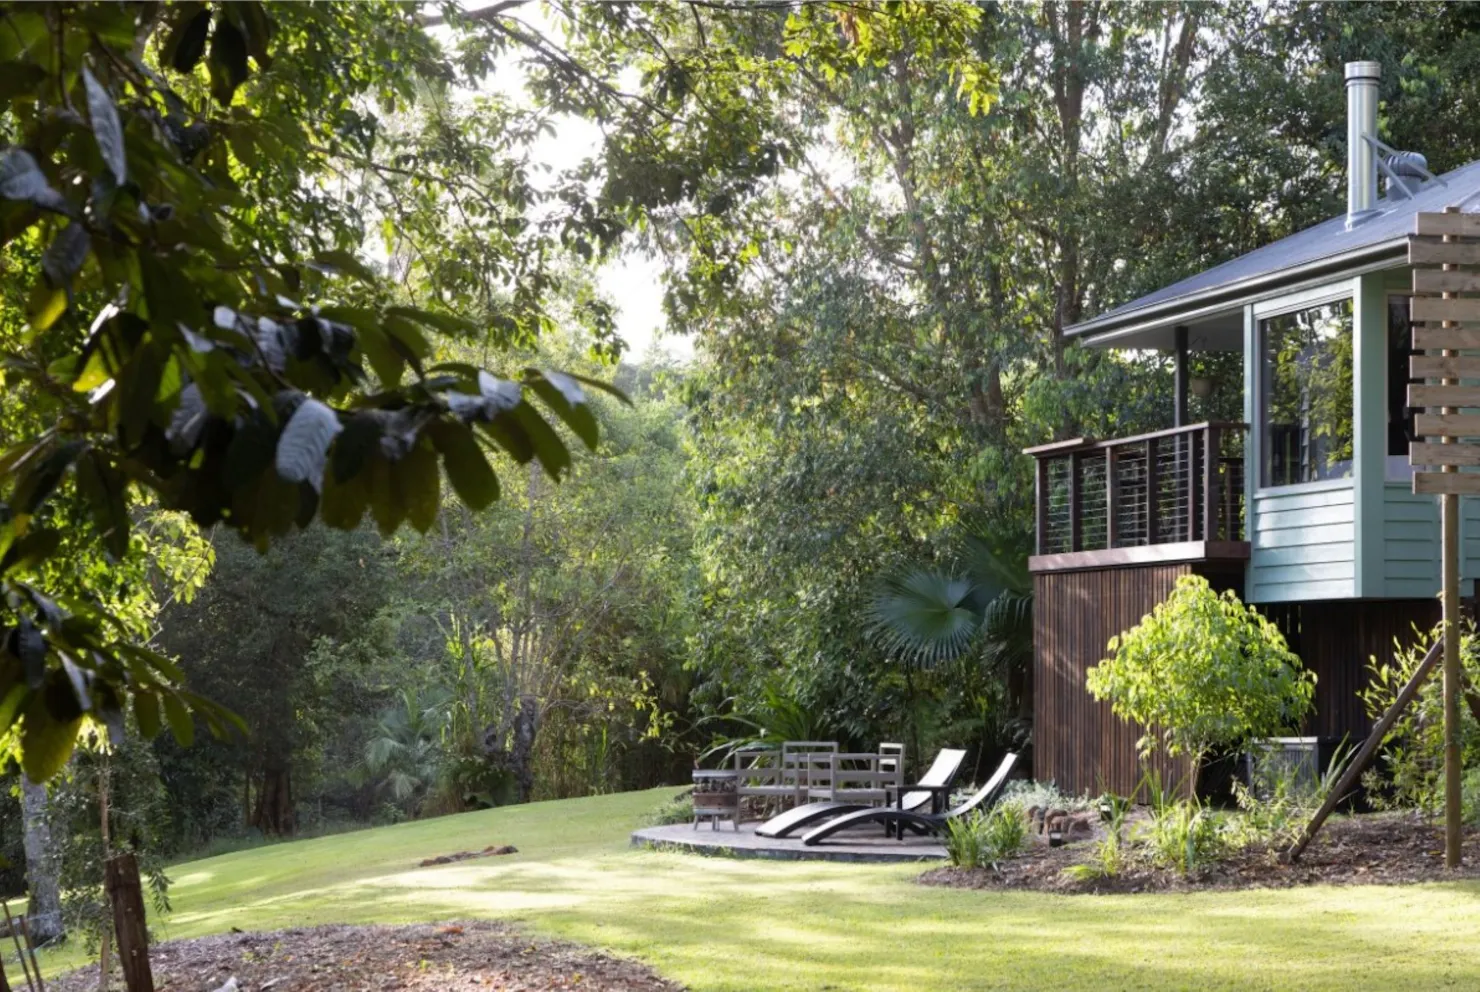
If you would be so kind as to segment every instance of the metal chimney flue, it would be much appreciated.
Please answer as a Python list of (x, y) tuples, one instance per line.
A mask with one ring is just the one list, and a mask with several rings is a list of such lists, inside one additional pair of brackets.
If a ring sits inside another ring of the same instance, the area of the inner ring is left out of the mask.
[(1381, 64), (1374, 61), (1358, 61), (1345, 63), (1348, 122), (1348, 229), (1358, 223), (1375, 209), (1377, 197), (1377, 149), (1369, 139), (1377, 139), (1378, 86), (1381, 75)]

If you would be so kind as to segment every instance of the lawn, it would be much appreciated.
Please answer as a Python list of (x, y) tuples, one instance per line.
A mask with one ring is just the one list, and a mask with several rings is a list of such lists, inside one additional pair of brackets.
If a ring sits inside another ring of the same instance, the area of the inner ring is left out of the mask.
[[(250, 850), (174, 866), (174, 914), (157, 929), (167, 939), (238, 929), (270, 929), (327, 922), (406, 922), (479, 917), (522, 920), (535, 930), (635, 956), (698, 991), (729, 992), (771, 990), (1164, 989), (1415, 989), (1480, 987), (1480, 885), (1300, 889), (1185, 895), (1094, 897), (942, 890), (913, 884), (918, 867), (740, 861), (628, 849), (627, 831), (672, 789), (491, 810)], [(428, 856), (509, 842), (520, 854), (423, 869), (415, 865)]]

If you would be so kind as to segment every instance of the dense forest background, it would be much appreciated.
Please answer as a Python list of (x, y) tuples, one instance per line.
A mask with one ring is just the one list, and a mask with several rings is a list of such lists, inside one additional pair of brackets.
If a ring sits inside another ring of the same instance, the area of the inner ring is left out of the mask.
[[(436, 359), (558, 366), (615, 383), (631, 400), (591, 396), (601, 439), (555, 484), (537, 462), (499, 464), (500, 501), (475, 514), (448, 491), (429, 530), (311, 525), (259, 551), (234, 533), (137, 500), (134, 571), (107, 566), (152, 647), (178, 660), (189, 688), (239, 713), (248, 732), (183, 744), (169, 736), (80, 751), (51, 789), (52, 840), (78, 860), (96, 859), (99, 783), (109, 782), (114, 831), (155, 860), (282, 835), (676, 782), (717, 741), (761, 734), (870, 744), (903, 738), (918, 756), (946, 744), (970, 747), (977, 763), (1031, 739), (1022, 631), (987, 629), (949, 657), (906, 652), (879, 631), (879, 590), (902, 574), (968, 572), (985, 556), (1013, 588), (1031, 537), (1031, 478), (1020, 448), (1062, 436), (1128, 434), (1172, 421), (1166, 356), (1087, 351), (1064, 343), (1066, 325), (1341, 211), (1345, 130), (1341, 63), (1358, 57), (1383, 61), (1381, 132), (1394, 147), (1422, 150), (1437, 173), (1479, 157), (1480, 16), (1468, 4), (1047, 4), (903, 5), (875, 18), (827, 8), (672, 3), (621, 14), (552, 6), (533, 27), (516, 6), (434, 27), (399, 5), (275, 9), (285, 49), (244, 105), (291, 118), (314, 98), (309, 137), (346, 153), (307, 154), (292, 167), (235, 137), (231, 162), (241, 185), (279, 202), (285, 244), (304, 226), (326, 225), (403, 288), (488, 317), (489, 337), (450, 333), (431, 340)], [(625, 354), (593, 273), (624, 250), (662, 260), (668, 332), (693, 340), (693, 361)], [(603, 126), (590, 157), (534, 179), (540, 130), (577, 117)], [(0, 796), (0, 891), (21, 888), (23, 788), (13, 765)], [(1192, 415), (1238, 417), (1242, 376), (1228, 356), (1196, 355), (1216, 391)], [(25, 287), (8, 289), (0, 319), (12, 358), (29, 347)], [(0, 403), (7, 433), (27, 431), (28, 396), (10, 391)], [(590, 208), (576, 236), (549, 219), (553, 210)], [(291, 90), (316, 72), (354, 94)], [(486, 84), (517, 64), (524, 75), (513, 96)], [(552, 233), (535, 247), (518, 239), (542, 224)], [(326, 30), (342, 51), (315, 48)]]

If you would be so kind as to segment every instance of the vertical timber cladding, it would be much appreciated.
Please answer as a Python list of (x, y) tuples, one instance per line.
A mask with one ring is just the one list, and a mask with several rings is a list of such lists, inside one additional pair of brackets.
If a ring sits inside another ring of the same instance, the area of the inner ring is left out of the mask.
[(1369, 682), (1369, 664), (1374, 656), (1382, 663), (1392, 659), (1395, 642), (1406, 648), (1418, 642), (1441, 618), (1437, 599), (1336, 601), (1262, 605), (1258, 609), (1278, 625), (1292, 649), (1317, 679), (1313, 710), (1302, 728), (1303, 734), (1334, 740), (1349, 738), (1355, 743), (1369, 732), (1371, 723), (1358, 694)]
[[(1178, 577), (1195, 571), (1190, 563), (1177, 563), (1102, 569), (1050, 571), (1035, 573), (1034, 641), (1035, 645), (1033, 776), (1071, 793), (1134, 792), (1144, 773), (1135, 748), (1142, 730), (1112, 714), (1109, 704), (1095, 701), (1085, 687), (1086, 671), (1105, 657), (1108, 640), (1135, 625), (1170, 593)], [(1185, 775), (1185, 764), (1158, 760), (1164, 783), (1174, 784)]]

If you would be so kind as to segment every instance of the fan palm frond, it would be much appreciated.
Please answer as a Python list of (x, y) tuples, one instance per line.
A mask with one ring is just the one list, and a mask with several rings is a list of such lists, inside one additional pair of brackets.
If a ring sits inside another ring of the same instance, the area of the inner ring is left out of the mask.
[(947, 663), (962, 655), (980, 630), (981, 614), (975, 602), (978, 591), (973, 581), (934, 570), (919, 570), (902, 577), (886, 577), (867, 614), (871, 631), (882, 648), (925, 667)]

